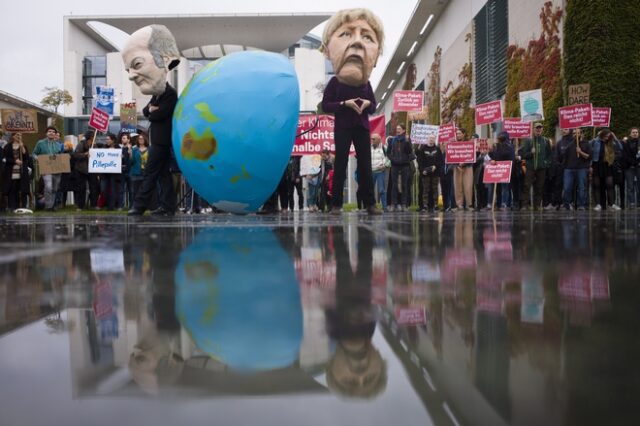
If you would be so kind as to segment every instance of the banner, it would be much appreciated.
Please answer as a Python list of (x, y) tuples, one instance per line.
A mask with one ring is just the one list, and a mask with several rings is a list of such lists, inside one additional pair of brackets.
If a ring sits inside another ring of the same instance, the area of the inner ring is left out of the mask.
[(414, 123), (411, 127), (411, 133), (410, 137), (412, 143), (417, 144), (426, 144), (429, 137), (434, 135), (437, 145), (438, 139), (439, 126)]
[(513, 161), (498, 161), (493, 164), (489, 163), (485, 165), (484, 170), (483, 179), (483, 183), (487, 184), (496, 183), (509, 183), (510, 181)]
[(113, 114), (114, 106), (115, 90), (113, 87), (103, 86), (96, 86), (96, 108), (97, 108), (105, 112), (110, 116), (114, 115)]
[(526, 122), (539, 121), (544, 120), (544, 115), (542, 95), (542, 89), (538, 89), (536, 90), (525, 91), (519, 93), (520, 109), (521, 117), (522, 121)]
[(91, 115), (89, 121), (89, 125), (98, 131), (103, 133), (107, 132), (109, 124), (109, 114), (95, 107), (93, 107)]
[(509, 138), (527, 138), (531, 137), (532, 129), (532, 122), (526, 122), (519, 118), (503, 118), (503, 130), (509, 133)]
[(586, 104), (590, 103), (590, 84), (586, 84), (568, 85), (568, 100), (567, 105)]
[(502, 103), (499, 99), (498, 101), (489, 102), (484, 104), (476, 105), (475, 110), (475, 123), (477, 126), (480, 125), (491, 124), (498, 121), (501, 121), (503, 117), (502, 108)]
[(456, 131), (455, 122), (450, 123), (445, 125), (441, 125), (439, 128), (438, 137), (437, 139), (440, 144), (444, 143), (455, 142), (456, 140)]
[(38, 155), (37, 159), (39, 170), (40, 175), (45, 175), (65, 173), (70, 173), (70, 158), (69, 154), (62, 154), (48, 155)]
[(611, 108), (607, 107), (593, 107), (592, 111), (593, 117), (593, 127), (609, 127), (610, 125), (611, 112)]
[(120, 117), (121, 131), (125, 133), (137, 133), (137, 110), (136, 101), (132, 102), (120, 104)]
[(38, 133), (37, 115), (37, 111), (32, 109), (1, 109), (1, 118), (3, 129), (9, 132), (32, 133)]
[(446, 164), (464, 164), (475, 163), (476, 157), (475, 139), (470, 141), (458, 141), (447, 144), (446, 151)]
[(89, 150), (89, 173), (121, 173), (122, 157), (122, 153), (121, 149), (99, 148), (93, 148)]
[(581, 104), (569, 106), (559, 108), (559, 113), (560, 129), (573, 129), (583, 127), (590, 127), (593, 125), (592, 106), (591, 104)]
[(393, 92), (393, 111), (398, 112), (402, 111), (413, 112), (422, 112), (424, 99), (424, 91), (418, 91), (398, 90)]

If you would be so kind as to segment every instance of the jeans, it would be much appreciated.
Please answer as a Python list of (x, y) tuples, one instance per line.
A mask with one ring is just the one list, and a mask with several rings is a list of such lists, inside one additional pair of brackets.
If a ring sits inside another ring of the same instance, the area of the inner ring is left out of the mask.
[(587, 179), (588, 169), (565, 169), (563, 180), (564, 185), (563, 190), (563, 206), (568, 209), (573, 200), (574, 186), (577, 182), (577, 208), (587, 208)]
[(626, 190), (626, 200), (627, 206), (638, 206), (640, 198), (640, 167), (632, 167), (624, 171), (625, 178)]
[(44, 187), (45, 208), (50, 209), (54, 207), (55, 200), (55, 196), (59, 186), (61, 178), (61, 174), (53, 174), (51, 175), (43, 175)]
[(374, 191), (377, 189), (378, 196), (383, 209), (387, 208), (386, 190), (385, 179), (385, 175), (386, 173), (384, 169), (380, 171), (373, 171), (373, 177)]
[(307, 208), (311, 208), (317, 205), (317, 195), (319, 186), (318, 184), (314, 184), (311, 180), (308, 180), (308, 194), (306, 202)]
[[(397, 205), (409, 206), (410, 202), (410, 196), (409, 183), (411, 170), (409, 164), (404, 165), (391, 165), (391, 172), (392, 185), (391, 192), (391, 203)], [(402, 189), (402, 193), (398, 194), (398, 182), (400, 182), (400, 186)]]

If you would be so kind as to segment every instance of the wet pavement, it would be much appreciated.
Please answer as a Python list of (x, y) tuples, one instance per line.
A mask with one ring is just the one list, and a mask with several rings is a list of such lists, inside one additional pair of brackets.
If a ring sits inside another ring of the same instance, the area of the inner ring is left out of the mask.
[(638, 425), (637, 401), (640, 396), (640, 216), (637, 212), (597, 213), (459, 213), (444, 216), (403, 213), (371, 218), (354, 212), (339, 217), (301, 213), (275, 216), (180, 216), (170, 219), (94, 216), (0, 217), (0, 425), (11, 425), (346, 425)]

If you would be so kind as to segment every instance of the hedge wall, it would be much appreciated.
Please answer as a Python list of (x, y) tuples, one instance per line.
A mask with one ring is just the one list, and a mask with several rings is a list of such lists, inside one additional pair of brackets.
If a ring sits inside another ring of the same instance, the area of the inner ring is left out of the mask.
[(612, 107), (612, 129), (620, 137), (625, 136), (631, 127), (640, 125), (640, 9), (637, 1), (585, 0), (569, 0), (567, 4), (564, 27), (564, 61), (565, 101), (566, 99), (566, 86), (573, 84), (590, 83), (590, 99), (594, 106)]

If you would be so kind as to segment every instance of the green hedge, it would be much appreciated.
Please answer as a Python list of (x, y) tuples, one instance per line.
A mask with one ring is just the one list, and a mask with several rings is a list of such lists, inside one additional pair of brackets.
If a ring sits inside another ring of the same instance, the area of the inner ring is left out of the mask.
[(590, 99), (593, 105), (612, 108), (611, 128), (620, 137), (625, 136), (631, 127), (640, 125), (640, 7), (638, 1), (614, 0), (569, 0), (567, 4), (564, 27), (564, 60), (565, 100), (566, 102), (566, 86), (573, 84), (590, 83)]

